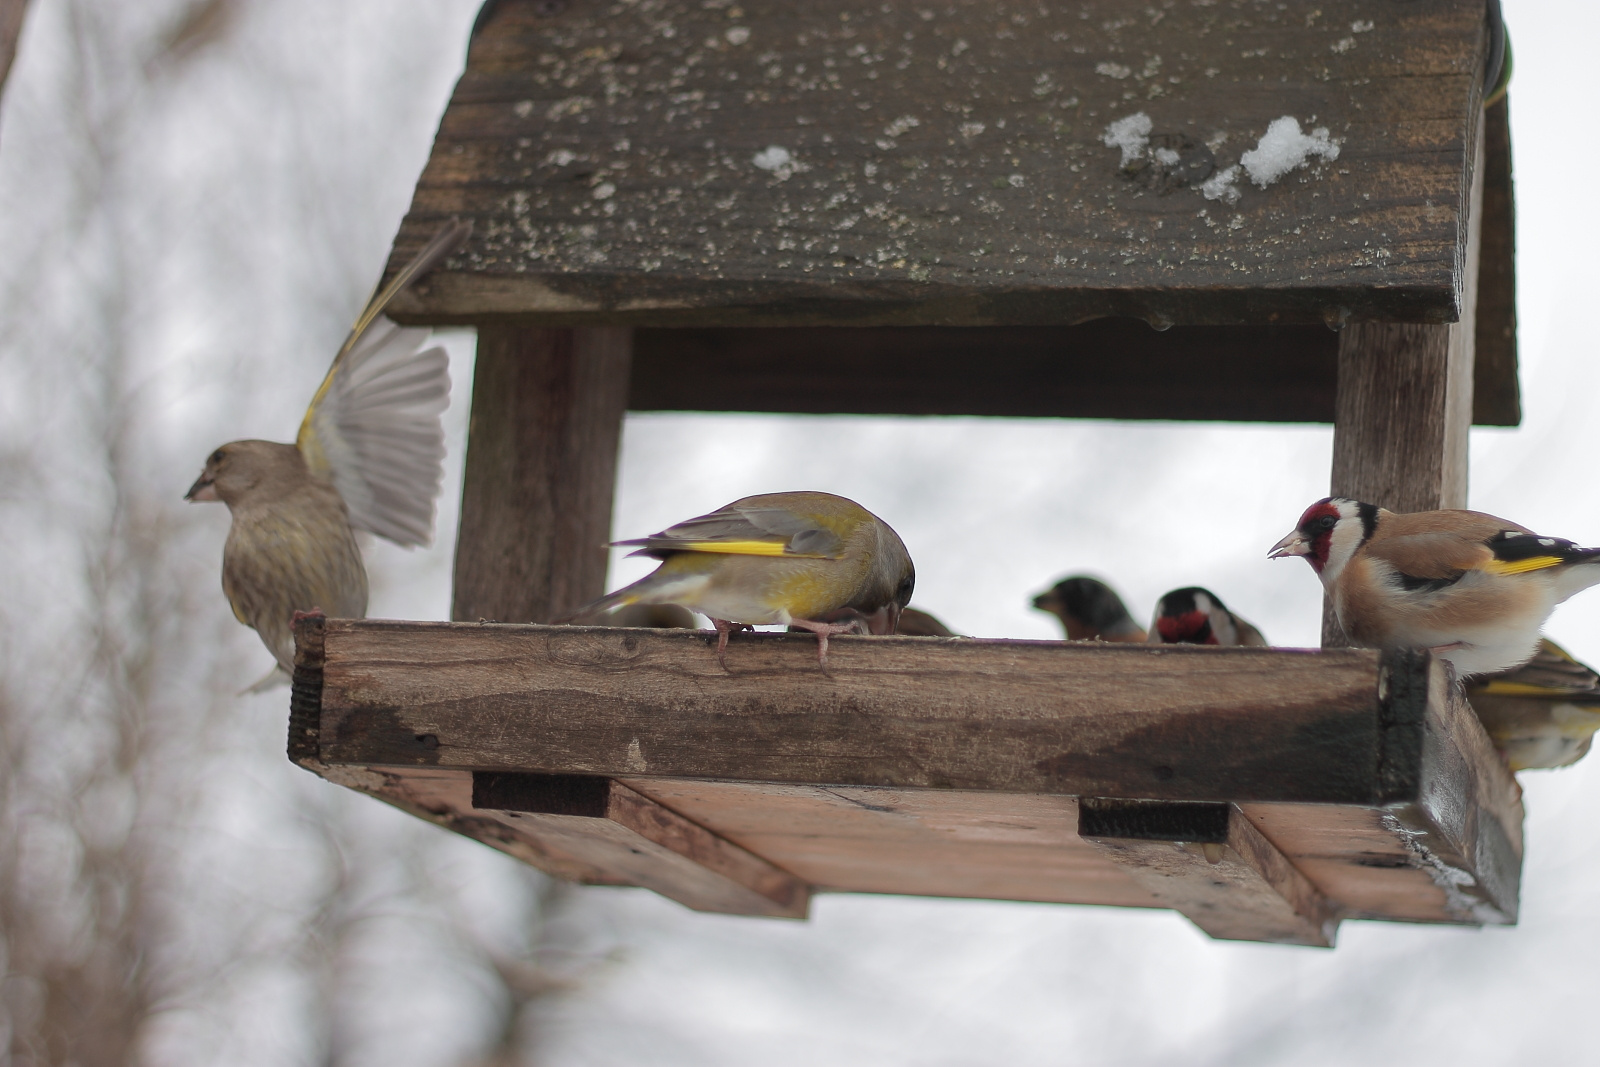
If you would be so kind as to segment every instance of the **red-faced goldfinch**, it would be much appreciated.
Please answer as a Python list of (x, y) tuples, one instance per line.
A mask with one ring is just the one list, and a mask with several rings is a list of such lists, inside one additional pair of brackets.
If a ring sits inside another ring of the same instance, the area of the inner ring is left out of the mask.
[(1131, 617), (1119, 596), (1105, 583), (1087, 576), (1075, 576), (1062, 579), (1051, 588), (1035, 596), (1032, 602), (1033, 608), (1051, 613), (1059, 619), (1068, 641), (1099, 640), (1123, 643), (1145, 643), (1146, 634)]
[(1169, 592), (1158, 601), (1148, 643), (1181, 643), (1226, 646), (1266, 647), (1268, 643), (1257, 628), (1232, 613), (1208, 590), (1198, 587), (1188, 587)]
[(1543, 639), (1530, 662), (1509, 671), (1474, 679), (1466, 688), (1466, 696), (1495, 745), (1505, 756), (1511, 770), (1560, 767), (1574, 763), (1589, 751), (1595, 731), (1600, 728), (1600, 674), (1576, 660), (1553, 642)]
[(470, 225), (451, 221), (365, 308), (338, 353), (306, 412), (295, 445), (258, 440), (233, 441), (214, 450), (185, 498), (193, 502), (223, 501), (231, 512), (231, 527), (223, 552), (222, 586), (238, 621), (255, 629), (279, 665), (256, 688), (286, 679), (293, 668), (292, 618), (297, 611), (320, 610), (333, 617), (363, 618), (367, 601), (367, 578), (354, 530), (364, 530), (406, 546), (426, 544), (431, 538), (434, 504), (442, 483), (444, 444), (441, 415), (449, 400), (448, 358), (442, 347), (424, 348), (428, 330), (401, 328), (380, 314), (393, 298), (456, 249), (470, 232)]
[(1272, 547), (1269, 557), (1305, 556), (1328, 591), (1341, 625), (1354, 643), (1363, 647), (1429, 649), (1452, 663), (1461, 677), (1506, 670), (1526, 662), (1535, 652), (1541, 627), (1557, 603), (1600, 581), (1600, 549), (1579, 548), (1569, 541), (1540, 536), (1507, 520), (1462, 509), (1399, 514), (1347, 498), (1331, 497), (1308, 507), (1295, 530)]
[(886, 523), (851, 500), (821, 492), (791, 492), (747, 497), (644, 538), (615, 543), (638, 548), (632, 555), (653, 557), (663, 562), (652, 574), (591, 604), (568, 617), (573, 620), (628, 604), (676, 604), (710, 617), (719, 633), (718, 658), (723, 663), (728, 637), (733, 630), (772, 624), (800, 627), (818, 634), (820, 663), (826, 664), (828, 636), (848, 632), (892, 634), (914, 588), (914, 567), (902, 540)]

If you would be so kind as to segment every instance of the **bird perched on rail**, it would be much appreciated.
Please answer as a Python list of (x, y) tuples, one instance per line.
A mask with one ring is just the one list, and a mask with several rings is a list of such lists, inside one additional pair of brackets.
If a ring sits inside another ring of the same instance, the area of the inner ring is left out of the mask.
[(252, 439), (233, 441), (214, 450), (185, 498), (193, 502), (222, 501), (233, 519), (223, 553), (222, 586), (237, 619), (256, 630), (279, 665), (254, 688), (264, 688), (292, 673), (294, 648), (291, 623), (294, 612), (318, 609), (333, 617), (364, 617), (369, 586), (354, 530), (364, 530), (408, 547), (431, 541), (434, 506), (441, 484), (444, 441), (440, 416), (449, 401), (448, 357), (441, 347), (422, 349), (428, 330), (401, 328), (381, 314), (394, 297), (456, 249), (470, 232), (470, 224), (452, 221), (368, 303), (335, 357), (304, 418), (294, 445)]
[(905, 636), (951, 637), (958, 636), (936, 617), (927, 612), (912, 608), (904, 608), (900, 613), (898, 623), (894, 633)]
[(1073, 641), (1096, 640), (1124, 643), (1146, 643), (1146, 633), (1132, 618), (1119, 596), (1105, 583), (1087, 576), (1071, 576), (1061, 580), (1048, 590), (1035, 596), (1032, 602), (1033, 608), (1054, 614), (1062, 624), (1066, 638)]
[(1364, 647), (1429, 649), (1453, 664), (1461, 677), (1503, 671), (1529, 661), (1540, 639), (1540, 629), (1557, 604), (1600, 581), (1600, 549), (1581, 548), (1566, 540), (1538, 535), (1515, 523), (1478, 512), (1446, 510), (1401, 514), (1347, 498), (1330, 497), (1309, 506), (1294, 530), (1270, 549), (1269, 557), (1305, 556), (1320, 578), (1351, 641)]
[(1268, 643), (1257, 628), (1233, 613), (1212, 592), (1200, 587), (1187, 587), (1168, 592), (1158, 601), (1148, 643), (1190, 644), (1228, 646), (1267, 647)]
[(1542, 639), (1531, 661), (1512, 670), (1472, 680), (1466, 687), (1466, 696), (1498, 750), (1503, 753), (1511, 770), (1558, 767), (1573, 764), (1589, 751), (1596, 730), (1600, 728), (1600, 675), (1548, 639)]
[(644, 538), (615, 543), (637, 548), (631, 555), (653, 557), (662, 563), (652, 574), (573, 613), (565, 622), (630, 604), (676, 604), (710, 617), (718, 632), (718, 661), (726, 668), (725, 652), (731, 631), (762, 625), (796, 626), (817, 634), (819, 662), (825, 667), (829, 635), (851, 632), (892, 634), (914, 588), (914, 567), (902, 540), (886, 523), (851, 500), (823, 492), (790, 492), (747, 497)]

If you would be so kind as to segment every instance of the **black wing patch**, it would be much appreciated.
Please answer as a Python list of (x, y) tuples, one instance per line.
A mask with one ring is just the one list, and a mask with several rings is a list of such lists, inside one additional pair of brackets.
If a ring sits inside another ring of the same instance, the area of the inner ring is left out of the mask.
[(1443, 590), (1457, 583), (1465, 572), (1459, 572), (1451, 577), (1439, 578), (1425, 578), (1406, 574), (1396, 571), (1393, 579), (1407, 592), (1431, 593)]
[(1503, 531), (1486, 541), (1497, 561), (1512, 562), (1544, 557), (1552, 557), (1564, 563), (1581, 562), (1591, 559), (1600, 554), (1600, 550), (1583, 548), (1566, 539), (1547, 537), (1515, 531)]

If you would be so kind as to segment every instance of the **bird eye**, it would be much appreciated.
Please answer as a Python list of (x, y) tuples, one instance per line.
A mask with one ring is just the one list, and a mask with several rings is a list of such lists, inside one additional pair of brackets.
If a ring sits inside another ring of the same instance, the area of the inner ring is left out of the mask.
[(1331, 516), (1324, 516), (1317, 523), (1318, 527), (1324, 530), (1330, 530), (1335, 526), (1337, 521), (1335, 517)]
[(212, 453), (208, 460), (209, 463), (216, 464), (221, 463), (224, 458), (224, 452), (221, 448)]

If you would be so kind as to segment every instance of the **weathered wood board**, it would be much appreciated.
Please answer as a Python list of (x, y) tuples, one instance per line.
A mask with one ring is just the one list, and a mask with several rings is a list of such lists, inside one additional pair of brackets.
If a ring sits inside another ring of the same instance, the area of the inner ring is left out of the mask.
[[(1515, 921), (1522, 843), (1520, 793), (1440, 664), (1424, 656), (1380, 657), (1376, 652), (1132, 647), (967, 639), (842, 638), (831, 651), (827, 674), (817, 668), (810, 635), (761, 634), (736, 636), (722, 672), (706, 635), (689, 631), (333, 620), (299, 634), (306, 667), (297, 671), (290, 756), (319, 774), (388, 799), (564, 876), (599, 882), (667, 882), (667, 875), (608, 867), (569, 842), (541, 836), (537, 822), (470, 808), (473, 776), (510, 775), (537, 795), (542, 775), (605, 778), (818, 891), (878, 892), (1144, 906), (1171, 904), (1079, 831), (1079, 797), (1229, 803), (1298, 874), (1286, 880), (1246, 830), (1229, 830), (1233, 869), (1255, 903), (1234, 917), (1210, 911), (1202, 926), (1225, 935), (1311, 943), (1334, 916), (1468, 923)], [(1290, 899), (1299, 877), (1330, 903), (1289, 934), (1262, 887)]]
[[(1070, 323), (1115, 313), (1162, 323), (1454, 322), (1461, 311), (1461, 258), (1489, 35), (1482, 0), (1326, 0), (1312, 9), (1257, 0), (1135, 7), (1116, 0), (878, 5), (849, 0), (723, 3), (501, 0), (484, 18), (393, 253), (398, 265), (444, 216), (472, 217), (475, 235), (462, 255), (394, 305), (411, 321), (481, 323), (501, 316), (551, 324), (726, 325), (999, 325)], [(1199, 186), (1239, 162), (1281, 116), (1325, 133), (1338, 152), (1263, 187), (1240, 173), (1228, 194), (1209, 200)], [(1140, 114), (1150, 119), (1148, 152), (1131, 168), (1105, 139), (1111, 123)]]

